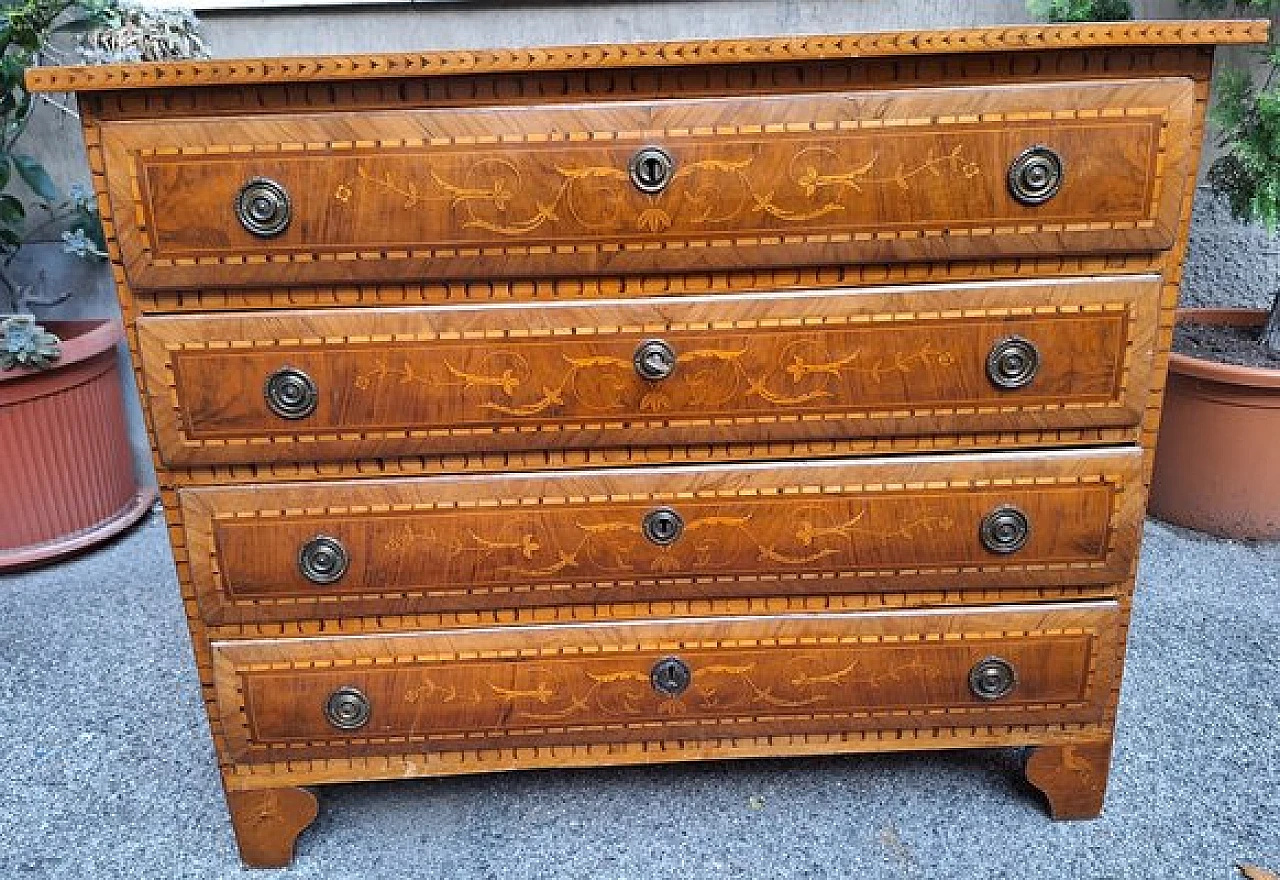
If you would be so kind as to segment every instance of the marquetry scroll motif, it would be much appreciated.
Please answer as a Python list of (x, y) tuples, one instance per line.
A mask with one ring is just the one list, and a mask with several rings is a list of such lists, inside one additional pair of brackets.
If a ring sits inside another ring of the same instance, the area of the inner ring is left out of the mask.
[[(1136, 424), (1148, 380), (1151, 339), (1134, 335), (1156, 307), (1157, 280), (1140, 276), (1042, 284), (1001, 284), (723, 298), (694, 298), (549, 308), (322, 311), (192, 318), (151, 316), (139, 322), (151, 406), (162, 456), (169, 464), (338, 459), (438, 453), (891, 436)], [(1011, 389), (991, 379), (991, 353), (1014, 338), (1037, 352), (1038, 365), (1031, 380)], [(283, 417), (262, 389), (282, 373), (305, 377), (308, 405), (301, 417)], [(636, 364), (636, 354), (651, 342), (670, 352), (672, 366), (651, 379)]]
[[(399, 179), (390, 170), (378, 176), (369, 169), (375, 160), (355, 166), (355, 178), (338, 183), (332, 198), (346, 207), (363, 188), (382, 196), (386, 209), (406, 211), (439, 210), (443, 202), (461, 228), (515, 238), (559, 225), (595, 233), (638, 232), (658, 233), (701, 226), (710, 229), (744, 219), (750, 212), (781, 221), (804, 223), (830, 215), (855, 210), (861, 195), (867, 210), (882, 189), (891, 187), (899, 198), (920, 197), (918, 189), (932, 184), (942, 190), (983, 175), (983, 166), (966, 155), (968, 144), (960, 143), (941, 156), (928, 149), (922, 159), (877, 174), (880, 166), (889, 164), (879, 151), (849, 165), (850, 149), (838, 150), (822, 142), (799, 141), (791, 148), (781, 180), (760, 144), (737, 146), (738, 158), (707, 158), (681, 164), (674, 170), (672, 187), (659, 196), (633, 191), (624, 164), (554, 165), (551, 175), (541, 175), (509, 158), (480, 159), (465, 167), (461, 183), (451, 183), (424, 157), (425, 172)], [(359, 205), (377, 210), (380, 203), (363, 201)], [(529, 179), (545, 180), (543, 187)]]
[[(621, 340), (609, 347), (557, 342), (539, 346), (527, 344), (488, 349), (477, 358), (455, 346), (432, 345), (408, 350), (399, 357), (375, 355), (370, 366), (355, 373), (354, 388), (376, 395), (412, 391), (458, 390), (461, 406), (441, 407), (446, 411), (463, 409), (449, 424), (475, 424), (482, 413), (494, 420), (576, 414), (613, 415), (670, 414), (687, 417), (774, 407), (812, 407), (820, 403), (875, 399), (875, 393), (858, 395), (855, 389), (897, 378), (905, 382), (915, 373), (928, 385), (930, 372), (958, 367), (958, 353), (937, 347), (935, 338), (909, 339), (887, 350), (878, 348), (870, 333), (814, 335), (760, 332), (749, 336), (691, 337), (677, 330), (674, 338), (683, 343), (676, 357), (679, 380), (654, 386), (637, 378), (631, 350), (644, 340)], [(480, 361), (474, 371), (457, 365), (465, 359)], [(477, 412), (468, 419), (468, 403)]]
[[(462, 109), (349, 112), (240, 119), (104, 124), (104, 146), (126, 268), (138, 288), (409, 280), (476, 275), (503, 277), (651, 270), (655, 251), (669, 270), (1027, 255), (1053, 250), (1141, 251), (1168, 248), (1182, 189), (1192, 91), (1190, 81), (1160, 80), (1027, 86), (1016, 90), (962, 87), (896, 92), (861, 91), (730, 98), (504, 107), (483, 115)], [(1032, 210), (1008, 192), (1009, 167), (1026, 148), (1044, 144), (1063, 157), (1068, 168), (1060, 194)], [(292, 211), (287, 229), (267, 237), (244, 227), (230, 206), (246, 182), (265, 179), (281, 189)], [(627, 167), (638, 150), (658, 144), (674, 162), (669, 187), (649, 193), (632, 184)]]
[[(285, 753), (300, 757), (331, 743), (365, 743), (372, 753), (404, 746), (401, 737), (434, 751), (476, 737), (491, 743), (693, 738), (765, 731), (782, 722), (788, 729), (839, 730), (900, 724), (903, 716), (922, 726), (982, 723), (1012, 710), (1081, 721), (1098, 717), (1109, 673), (1096, 666), (1116, 637), (1114, 615), (1104, 603), (1055, 617), (1064, 606), (1045, 606), (1045, 613), (986, 614), (988, 629), (979, 628), (982, 612), (966, 616), (891, 614), (883, 632), (836, 615), (712, 622), (648, 623), (625, 629), (603, 625), (581, 628), (573, 635), (526, 628), (360, 639), (329, 638), (305, 642), (223, 643), (215, 646), (219, 699), (241, 725), (231, 735), (248, 761)], [(980, 701), (970, 690), (969, 669), (996, 650), (1019, 673), (1016, 688), (998, 701)], [(371, 706), (367, 723), (355, 730), (335, 729), (321, 710), (329, 693), (343, 687), (359, 690)], [(674, 658), (688, 673), (687, 686), (674, 695), (656, 688), (651, 678), (655, 664)]]
[[(247, 622), (304, 618), (329, 613), (399, 614), (610, 602), (686, 601), (721, 596), (810, 595), (1114, 583), (1126, 575), (1142, 512), (1134, 481), (1141, 459), (1135, 450), (1033, 460), (1024, 455), (813, 463), (764, 469), (745, 467), (624, 471), (609, 474), (380, 481), (182, 490), (189, 552), (203, 614), (212, 622)], [(983, 545), (983, 523), (994, 511), (1012, 508), (1029, 523), (1029, 534), (1016, 552), (996, 554)], [(345, 562), (338, 578), (307, 578), (298, 555), (321, 534)], [(683, 524), (673, 541), (658, 544), (645, 530), (646, 518), (656, 510), (672, 511)]]

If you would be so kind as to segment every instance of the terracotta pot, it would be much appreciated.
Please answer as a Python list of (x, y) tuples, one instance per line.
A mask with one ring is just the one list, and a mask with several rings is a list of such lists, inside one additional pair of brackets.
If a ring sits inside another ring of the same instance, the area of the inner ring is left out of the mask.
[(112, 321), (46, 322), (45, 327), (62, 338), (62, 356), (51, 370), (0, 370), (0, 545), (0, 571), (33, 565), (95, 546), (136, 522), (155, 500), (155, 489), (139, 487), (128, 437), (121, 382), (115, 349), (123, 334), (119, 323)]
[[(1280, 539), (1280, 369), (1254, 368), (1226, 365), (1175, 353), (1170, 358), (1169, 374), (1148, 510), (1159, 519), (1219, 536), (1250, 539)], [(1267, 313), (1252, 309), (1192, 309), (1179, 311), (1180, 322), (1262, 327)]]

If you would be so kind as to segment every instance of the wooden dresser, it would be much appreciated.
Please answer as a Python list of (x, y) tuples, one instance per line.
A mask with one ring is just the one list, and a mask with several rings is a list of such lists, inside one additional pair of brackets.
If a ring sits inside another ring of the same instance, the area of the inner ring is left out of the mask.
[(249, 865), (285, 865), (318, 807), (309, 785), (509, 769), (978, 746), (1032, 746), (1026, 772), (1057, 818), (1092, 818), (1103, 806), (1145, 500), (1215, 44), (1264, 41), (1264, 22), (1140, 23), (33, 70), (33, 89), (78, 92), (208, 713), (240, 852)]

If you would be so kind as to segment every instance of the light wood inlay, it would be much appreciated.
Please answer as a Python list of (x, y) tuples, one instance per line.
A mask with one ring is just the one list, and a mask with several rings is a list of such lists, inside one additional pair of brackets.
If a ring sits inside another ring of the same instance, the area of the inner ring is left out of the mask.
[[(554, 106), (290, 115), (262, 119), (108, 123), (102, 135), (120, 242), (131, 281), (139, 288), (361, 280), (395, 281), (463, 275), (510, 276), (645, 270), (657, 256), (669, 270), (1028, 255), (1044, 251), (1141, 251), (1171, 247), (1185, 173), (1193, 86), (1189, 79), (1163, 79), (994, 89), (983, 87)], [(242, 229), (232, 206), (242, 184), (264, 176), (289, 191), (294, 219), (280, 235), (261, 239)], [(1061, 192), (1044, 205), (1023, 206), (1009, 193), (1008, 170), (1022, 152), (1039, 144), (1055, 149), (1067, 166)], [(659, 194), (641, 194), (628, 178), (630, 157), (645, 146), (662, 146), (675, 161), (671, 185)]]
[[(181, 495), (201, 609), (212, 622), (256, 622), (322, 615), (339, 606), (347, 614), (398, 614), (573, 603), (682, 600), (784, 594), (795, 596), (947, 588), (1054, 586), (1111, 583), (1127, 574), (1141, 516), (1141, 499), (1133, 484), (1142, 457), (1136, 449), (1116, 452), (943, 457), (791, 466), (624, 470), (609, 474), (409, 480), (184, 490)], [(296, 565), (300, 549), (317, 534), (336, 539), (347, 549), (349, 568), (338, 582), (318, 585), (305, 579)], [(984, 517), (1011, 504), (1031, 520), (1030, 538), (1021, 550), (1004, 556), (985, 549), (978, 534)], [(641, 533), (644, 516), (656, 508), (671, 508), (684, 519), (684, 533), (667, 547), (653, 544)]]
[[(889, 612), (842, 616), (767, 617), (583, 627), (510, 628), (459, 633), (215, 643), (213, 647), (219, 704), (230, 720), (229, 745), (245, 761), (393, 753), (411, 743), (425, 751), (448, 751), (463, 743), (487, 740), (486, 745), (684, 739), (893, 727), (910, 717), (915, 727), (942, 727), (956, 723), (997, 723), (1012, 716), (1063, 724), (1100, 720), (1114, 670), (1099, 663), (1115, 646), (1117, 610), (1112, 603), (1078, 606), (1048, 606), (1038, 611), (998, 609), (943, 614)], [(1009, 697), (986, 702), (970, 692), (969, 673), (976, 664), (994, 654), (1011, 663), (1018, 679)], [(355, 688), (369, 700), (369, 723), (354, 732), (333, 727), (323, 711), (328, 696), (343, 686)], [(653, 665), (669, 656), (686, 663), (692, 675), (687, 690), (674, 698), (657, 692), (649, 680)]]
[[(883, 289), (851, 295), (813, 293), (492, 310), (472, 308), (145, 318), (138, 325), (161, 454), (172, 464), (290, 461), (430, 453), (664, 445), (755, 440), (825, 440), (1056, 428), (1123, 427), (1137, 424), (1150, 381), (1151, 338), (1146, 334), (1156, 307), (1158, 279), (1145, 276), (1042, 284), (969, 285)], [(320, 396), (315, 413), (298, 421), (271, 413), (262, 390), (273, 371), (299, 368), (314, 380)], [(987, 357), (1002, 340), (1017, 337), (1036, 345), (1041, 367), (1025, 389), (1000, 389), (987, 376)], [(670, 378), (654, 382), (639, 377), (633, 361), (638, 347), (655, 337), (670, 345), (678, 361)]]
[[(242, 859), (279, 867), (317, 808), (307, 785), (518, 769), (921, 749), (1033, 746), (1026, 773), (1059, 818), (1091, 818), (1103, 808), (1145, 500), (1217, 43), (1265, 42), (1267, 21), (1117, 23), (330, 58), (229, 60), (29, 71), (32, 88), (74, 88), (153, 449), (200, 681)], [(738, 351), (746, 376), (705, 383), (731, 399), (716, 413), (697, 400), (687, 357), (663, 400), (618, 383), (619, 419), (596, 419), (565, 378), (563, 353), (613, 366), (646, 329)], [(282, 430), (262, 415), (262, 369), (298, 356), (324, 381), (313, 424)], [(1047, 356), (1033, 385), (1003, 400), (974, 371), (996, 327), (1034, 333)], [(286, 177), (298, 211), (280, 239), (250, 238), (228, 212), (244, 174)], [(1068, 160), (1064, 189), (1040, 208), (1012, 208), (1000, 175), (1032, 136)], [(995, 563), (979, 559), (970, 524), (998, 496), (1032, 515), (1028, 545)], [(654, 137), (687, 169), (662, 197), (639, 199), (618, 178), (617, 163)], [(296, 543), (335, 530), (352, 551), (346, 575), (314, 593), (296, 579)], [(662, 553), (636, 539), (634, 515), (657, 504), (688, 511), (687, 542)], [(975, 702), (965, 683), (974, 663), (994, 655), (1013, 660), (1020, 684), (1004, 702)], [(374, 697), (369, 725), (343, 734), (325, 728), (323, 701), (344, 684)], [(686, 651), (696, 683), (679, 699), (658, 701), (641, 679), (656, 660)], [(790, 404), (763, 372), (833, 394)], [(520, 354), (528, 371), (477, 369), (491, 350)], [(468, 163), (498, 161), (522, 175), (471, 180)], [(435, 379), (444, 354), (466, 378), (460, 390)], [(813, 338), (824, 350), (797, 360), (785, 346)], [(752, 210), (707, 214), (737, 192)], [(440, 546), (417, 537), (448, 522)], [(792, 161), (832, 147), (832, 162)], [(474, 533), (478, 562), (460, 564)]]

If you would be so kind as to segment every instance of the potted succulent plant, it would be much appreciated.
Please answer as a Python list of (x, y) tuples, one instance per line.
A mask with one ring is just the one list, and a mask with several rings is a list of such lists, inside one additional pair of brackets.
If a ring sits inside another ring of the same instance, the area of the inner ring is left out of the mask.
[[(1176, 326), (1149, 503), (1151, 514), (1171, 522), (1229, 538), (1280, 539), (1280, 348), (1280, 295), (1277, 291), (1270, 308), (1180, 308)], [(1259, 83), (1251, 71), (1229, 70), (1219, 75), (1211, 117), (1221, 153), (1210, 165), (1208, 182), (1237, 220), (1258, 224), (1274, 234), (1280, 226), (1280, 84), (1274, 81), (1280, 65), (1280, 46), (1272, 43), (1261, 62), (1266, 72)], [(1046, 19), (1064, 21), (1132, 19), (1130, 0), (1028, 0), (1028, 9)], [(1280, 0), (1193, 0), (1192, 6), (1215, 13), (1233, 7), (1257, 13), (1280, 10)]]
[(25, 69), (51, 53), (62, 54), (53, 44), (57, 34), (77, 34), (81, 55), (88, 61), (151, 60), (205, 54), (190, 13), (146, 9), (107, 0), (8, 0), (0, 9), (0, 488), (0, 571), (35, 564), (92, 546), (133, 524), (155, 500), (155, 488), (139, 486), (130, 445), (116, 349), (123, 336), (117, 319), (39, 322), (31, 312), (60, 303), (75, 292), (48, 293), (40, 274), (30, 283), (17, 278), (13, 260), (27, 242), (60, 229), (64, 251), (86, 260), (106, 259), (103, 231), (92, 194), (77, 186), (64, 196), (23, 137), (36, 106), (22, 83)]

